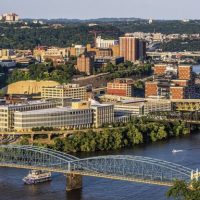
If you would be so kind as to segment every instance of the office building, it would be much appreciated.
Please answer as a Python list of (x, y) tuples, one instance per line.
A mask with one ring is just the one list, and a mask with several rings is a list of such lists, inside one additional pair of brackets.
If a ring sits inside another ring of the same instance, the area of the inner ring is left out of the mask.
[(118, 40), (105, 40), (100, 37), (102, 36), (98, 36), (96, 39), (96, 47), (99, 48), (111, 48), (111, 46), (117, 45), (119, 43)]
[(88, 99), (87, 88), (86, 86), (80, 86), (77, 84), (69, 84), (65, 85), (60, 85), (53, 87), (43, 87), (42, 90), (41, 97), (46, 99), (50, 98), (62, 98), (69, 97), (73, 99), (77, 99), (86, 100)]
[(93, 122), (93, 126), (97, 128), (101, 127), (105, 124), (110, 124), (114, 122), (114, 105), (110, 104), (100, 104), (100, 103), (93, 100), (91, 102), (91, 107), (93, 110), (94, 115)]
[(14, 128), (14, 113), (15, 111), (19, 111), (23, 112), (26, 111), (30, 111), (34, 110), (36, 111), (45, 109), (54, 108), (62, 105), (61, 102), (55, 101), (56, 100), (52, 101), (34, 101), (21, 104), (11, 105), (4, 105), (0, 106), (0, 130), (10, 130)]
[(73, 107), (65, 107), (61, 108), (55, 108), (33, 111), (27, 111), (23, 112), (17, 111), (14, 114), (15, 121), (14, 125), (14, 129), (19, 131), (30, 130), (33, 128), (40, 127), (50, 127), (62, 129), (74, 129), (89, 128), (92, 126), (93, 120), (93, 113), (92, 109), (88, 108), (80, 109), (73, 109)]

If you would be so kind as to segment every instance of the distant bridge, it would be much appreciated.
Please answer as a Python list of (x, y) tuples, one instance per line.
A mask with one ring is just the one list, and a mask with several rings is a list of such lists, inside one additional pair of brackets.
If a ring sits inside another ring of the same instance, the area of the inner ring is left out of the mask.
[(147, 55), (151, 57), (155, 57), (170, 56), (168, 57), (180, 55), (181, 56), (196, 57), (200, 57), (200, 53), (199, 51), (193, 52), (185, 51), (187, 52), (147, 52)]
[(148, 115), (148, 117), (159, 121), (159, 120), (163, 120), (172, 121), (172, 122), (177, 120), (185, 122), (189, 124), (200, 125), (200, 111), (160, 111), (156, 112), (153, 112)]
[(53, 150), (40, 147), (32, 146), (4, 145), (0, 145), (0, 167), (7, 167), (27, 169), (43, 170), (53, 172), (57, 172), (65, 174), (67, 177), (67, 190), (71, 190), (83, 187), (82, 186), (82, 176), (90, 176), (129, 181), (141, 183), (155, 184), (156, 185), (171, 186), (176, 179), (183, 180), (188, 182), (192, 179), (199, 177), (199, 173), (195, 172), (191, 169), (180, 165), (165, 161), (156, 159), (138, 156), (124, 155), (119, 155), (103, 156), (80, 159), (71, 155), (60, 152)]

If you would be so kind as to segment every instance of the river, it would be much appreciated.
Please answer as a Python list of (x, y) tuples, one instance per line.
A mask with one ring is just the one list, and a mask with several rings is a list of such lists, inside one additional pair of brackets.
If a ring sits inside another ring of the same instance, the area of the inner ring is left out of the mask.
[(200, 65), (194, 65), (193, 68), (193, 72), (196, 72), (194, 73), (200, 74)]
[[(166, 200), (165, 194), (167, 190), (167, 187), (143, 184), (121, 181), (112, 180), (90, 177), (84, 177), (82, 190), (74, 191), (67, 193), (65, 191), (65, 177), (61, 174), (53, 174), (53, 182), (44, 183), (37, 185), (28, 186), (23, 184), (22, 179), (27, 173), (27, 170), (0, 168), (0, 200), (71, 200), (145, 200)], [(200, 162), (199, 158), (200, 152), (200, 133), (182, 138), (173, 138), (168, 141), (164, 141), (132, 149), (130, 149), (100, 153), (79, 154), (80, 157), (91, 156), (95, 156), (105, 154), (120, 154), (137, 155), (161, 159), (184, 165), (193, 169), (200, 168)], [(173, 154), (172, 155), (172, 149), (181, 149), (185, 151)]]

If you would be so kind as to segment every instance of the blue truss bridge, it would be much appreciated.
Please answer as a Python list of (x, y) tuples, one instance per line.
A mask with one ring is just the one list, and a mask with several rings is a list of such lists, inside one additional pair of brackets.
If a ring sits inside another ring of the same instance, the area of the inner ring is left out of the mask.
[(0, 145), (0, 167), (7, 167), (23, 169), (28, 169), (43, 170), (53, 172), (57, 172), (65, 174), (67, 178), (67, 190), (77, 189), (82, 187), (82, 176), (90, 176), (121, 180), (143, 183), (160, 185), (167, 186), (171, 186), (174, 180), (184, 180), (188, 182), (193, 179), (198, 179), (200, 173), (189, 168), (173, 163), (161, 160), (139, 156), (123, 155), (116, 155), (92, 157), (81, 159), (74, 156), (53, 150), (45, 148), (33, 146), (4, 145), (3, 145)]

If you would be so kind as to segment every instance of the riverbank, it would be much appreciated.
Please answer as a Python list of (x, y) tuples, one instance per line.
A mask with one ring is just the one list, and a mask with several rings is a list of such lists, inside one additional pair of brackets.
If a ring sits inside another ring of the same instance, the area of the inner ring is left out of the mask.
[[(192, 131), (187, 127), (185, 123), (178, 121), (174, 121), (173, 123), (165, 121), (161, 122), (151, 121), (145, 118), (135, 119), (130, 122), (126, 124), (118, 124), (119, 128), (113, 127), (115, 128), (104, 128), (101, 132), (96, 132), (92, 130), (86, 131), (88, 132), (77, 131), (77, 133), (66, 137), (67, 138), (55, 138), (51, 144), (41, 141), (34, 142), (34, 145), (40, 145), (68, 153), (85, 152), (107, 151), (110, 150), (117, 150), (125, 148), (132, 148), (138, 145), (145, 144), (153, 143), (161, 140), (165, 140), (174, 137), (178, 137), (184, 135), (188, 135)], [(27, 138), (23, 138), (20, 144), (28, 144), (29, 142)]]

